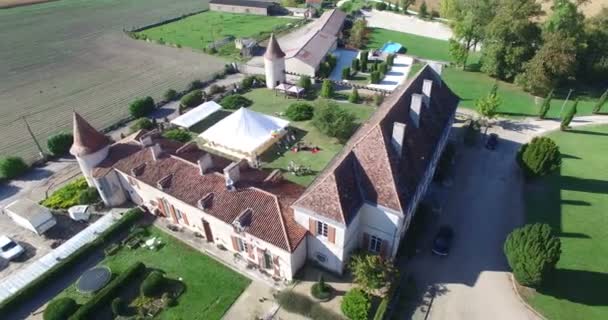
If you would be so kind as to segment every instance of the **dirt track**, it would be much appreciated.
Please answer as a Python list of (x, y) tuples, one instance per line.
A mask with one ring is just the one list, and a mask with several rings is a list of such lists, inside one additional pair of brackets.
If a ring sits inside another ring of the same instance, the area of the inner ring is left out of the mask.
[(123, 28), (145, 25), (171, 17), (203, 9), (207, 5), (195, 0), (181, 0), (169, 2), (162, 0), (110, 0), (106, 1), (63, 0), (38, 5), (0, 10), (0, 42), (3, 48), (0, 52), (0, 115), (0, 156), (17, 154), (31, 160), (37, 153), (20, 117), (25, 115), (35, 134), (43, 145), (50, 134), (62, 130), (69, 130), (72, 110), (79, 111), (96, 126), (103, 127), (127, 115), (127, 105), (137, 97), (149, 95), (158, 100), (168, 88), (182, 89), (194, 79), (206, 79), (222, 68), (225, 61), (186, 49), (178, 49), (130, 39), (122, 32)]

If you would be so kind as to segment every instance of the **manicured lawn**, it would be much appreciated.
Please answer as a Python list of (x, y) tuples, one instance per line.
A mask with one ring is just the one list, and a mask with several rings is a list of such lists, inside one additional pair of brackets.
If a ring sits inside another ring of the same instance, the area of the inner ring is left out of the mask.
[(253, 37), (257, 36), (261, 33), (271, 32), (275, 27), (295, 22), (296, 20), (285, 18), (266, 16), (227, 13), (211, 11), (207, 11), (178, 21), (139, 32), (151, 39), (201, 50), (214, 41), (221, 39), (227, 36), (242, 37)]
[[(315, 154), (308, 151), (293, 152), (281, 150), (282, 154), (277, 154), (276, 150), (269, 150), (262, 158), (262, 162), (268, 162), (265, 167), (276, 169), (286, 170), (290, 161), (294, 161), (296, 164), (309, 166), (315, 174), (304, 176), (296, 176), (285, 172), (285, 177), (289, 180), (302, 185), (306, 186), (311, 183), (315, 177), (343, 147), (336, 139), (328, 137), (312, 125), (311, 121), (291, 122), (292, 127), (302, 130), (297, 132), (297, 136), (308, 145), (316, 145), (322, 150)], [(266, 89), (256, 89), (243, 95), (253, 101), (252, 110), (275, 116), (277, 112), (284, 112), (291, 103), (296, 102), (296, 99), (286, 99), (280, 94), (276, 96), (273, 92)], [(339, 102), (339, 106), (345, 108), (355, 114), (359, 121), (363, 122), (372, 114), (375, 109), (369, 105), (345, 103)], [(315, 101), (309, 101), (314, 107)]]
[[(168, 278), (176, 279), (182, 277), (187, 289), (178, 299), (177, 305), (165, 310), (159, 315), (159, 319), (220, 319), (242, 292), (249, 285), (250, 280), (224, 266), (220, 263), (153, 227), (149, 227), (151, 237), (160, 237), (165, 245), (157, 251), (141, 248), (133, 250), (124, 247), (114, 255), (105, 258), (100, 264), (108, 266), (114, 274), (119, 274), (136, 261), (141, 261), (149, 268), (163, 269)], [(74, 297), (79, 304), (84, 302), (89, 298), (78, 293), (73, 284), (59, 295)]]
[(528, 298), (529, 302), (549, 319), (565, 320), (576, 319), (595, 320), (608, 319), (608, 306), (606, 292), (608, 284), (608, 234), (606, 227), (608, 223), (608, 172), (605, 159), (608, 154), (608, 126), (590, 126), (567, 132), (558, 132), (548, 135), (557, 142), (564, 156), (561, 171), (531, 184), (525, 192), (528, 222), (548, 222), (562, 239), (562, 254), (554, 277), (535, 294)]

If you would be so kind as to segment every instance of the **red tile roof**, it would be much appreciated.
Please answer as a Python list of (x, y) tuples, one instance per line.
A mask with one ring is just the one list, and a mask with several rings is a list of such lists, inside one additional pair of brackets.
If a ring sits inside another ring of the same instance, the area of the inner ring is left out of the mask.
[[(459, 99), (427, 64), (412, 80), (396, 89), (385, 101), (366, 123), (362, 125), (349, 140), (343, 149), (314, 181), (301, 198), (294, 203), (294, 207), (309, 210), (338, 222), (348, 224), (364, 200), (401, 212), (405, 210), (418, 185), (421, 181), (439, 140), (456, 109)], [(424, 78), (433, 80), (429, 106), (423, 106), (420, 117), (420, 126), (416, 127), (409, 116), (412, 93), (421, 93)], [(395, 121), (406, 125), (402, 157), (391, 147), (392, 129)]]
[[(108, 158), (95, 169), (94, 175), (98, 177), (106, 174), (114, 168), (148, 185), (158, 189), (157, 182), (168, 175), (172, 175), (170, 182), (164, 185), (161, 191), (197, 208), (199, 200), (209, 193), (213, 193), (213, 199), (205, 212), (231, 225), (239, 214), (250, 207), (253, 211), (253, 218), (245, 232), (290, 252), (295, 250), (306, 234), (307, 230), (295, 222), (291, 205), (304, 191), (303, 187), (281, 179), (273, 182), (263, 182), (271, 171), (252, 169), (248, 167), (240, 169), (240, 178), (236, 185), (237, 191), (226, 190), (224, 175), (220, 172), (232, 162), (227, 159), (211, 154), (214, 166), (208, 174), (200, 175), (197, 160), (207, 153), (195, 147), (181, 148), (182, 144), (167, 140), (156, 136), (152, 142), (160, 144), (163, 151), (160, 157), (155, 161), (150, 147), (145, 147), (139, 142), (130, 138), (125, 139), (112, 146)], [(136, 177), (132, 175), (131, 170), (140, 167)], [(146, 166), (141, 168), (142, 163)]]
[(84, 156), (95, 152), (105, 147), (109, 144), (108, 138), (99, 132), (93, 127), (77, 113), (73, 112), (73, 145), (71, 146), (70, 153), (75, 156)]
[(264, 57), (267, 59), (272, 60), (285, 57), (285, 54), (281, 49), (274, 35), (275, 34), (271, 34), (266, 52), (265, 51)]

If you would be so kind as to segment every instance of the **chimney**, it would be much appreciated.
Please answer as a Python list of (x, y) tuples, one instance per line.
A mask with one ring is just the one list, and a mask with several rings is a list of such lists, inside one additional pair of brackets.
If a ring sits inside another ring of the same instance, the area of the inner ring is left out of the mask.
[(424, 96), (424, 102), (426, 107), (429, 108), (430, 106), (431, 93), (432, 89), (433, 81), (428, 79), (424, 79), (423, 81), (423, 85), (422, 92)]
[(410, 113), (410, 117), (415, 126), (418, 128), (420, 125), (421, 108), (423, 103), (423, 99), (424, 99), (423, 95), (414, 93), (416, 94), (412, 94), (411, 98)]
[(153, 160), (156, 161), (157, 161), (160, 156), (162, 152), (162, 150), (159, 144), (157, 142), (156, 144), (151, 147), (150, 147), (152, 154)]
[(199, 167), (199, 171), (201, 175), (204, 175), (210, 169), (213, 167), (213, 161), (210, 155), (210, 154), (207, 153), (201, 157), (197, 162)]
[[(436, 62), (430, 62), (429, 65), (436, 73), (439, 77), (442, 74), (443, 64)], [(441, 85), (441, 84), (442, 83), (438, 84)]]
[(391, 142), (392, 146), (400, 158), (401, 157), (403, 149), (405, 131), (406, 127), (405, 123), (395, 122), (394, 121), (393, 128)]
[(226, 182), (226, 188), (231, 191), (234, 190), (234, 185), (239, 181), (240, 177), (240, 169), (239, 162), (232, 162), (232, 163), (223, 169), (224, 174)]

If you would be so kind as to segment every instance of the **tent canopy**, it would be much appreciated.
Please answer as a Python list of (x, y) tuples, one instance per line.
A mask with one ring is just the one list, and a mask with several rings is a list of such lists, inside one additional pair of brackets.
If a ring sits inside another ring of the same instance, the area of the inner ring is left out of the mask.
[(198, 123), (213, 113), (221, 109), (222, 107), (214, 101), (209, 101), (202, 104), (182, 115), (172, 120), (171, 123), (184, 128), (189, 128)]
[(229, 149), (247, 153), (251, 153), (256, 150), (274, 137), (279, 132), (284, 129), (289, 125), (288, 121), (249, 110), (245, 108), (242, 108), (223, 119), (198, 136), (202, 139)]

